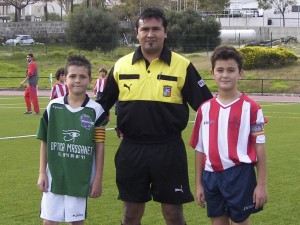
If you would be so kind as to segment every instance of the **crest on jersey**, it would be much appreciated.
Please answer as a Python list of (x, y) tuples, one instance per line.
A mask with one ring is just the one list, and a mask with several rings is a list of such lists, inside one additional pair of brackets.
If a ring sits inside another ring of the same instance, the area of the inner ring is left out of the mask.
[(167, 85), (166, 85), (164, 86), (163, 87), (163, 97), (171, 97), (171, 95), (172, 87)]
[(237, 117), (233, 117), (233, 118), (229, 120), (229, 125), (230, 129), (235, 130), (239, 129), (240, 127), (240, 121)]
[(83, 114), (80, 116), (81, 125), (82, 127), (88, 130), (90, 130), (91, 127), (94, 126), (94, 123), (89, 115)]

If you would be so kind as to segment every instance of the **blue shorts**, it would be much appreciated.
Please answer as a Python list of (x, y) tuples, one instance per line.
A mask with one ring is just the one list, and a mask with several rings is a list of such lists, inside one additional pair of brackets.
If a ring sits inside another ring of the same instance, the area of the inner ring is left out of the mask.
[(210, 172), (204, 171), (203, 174), (202, 180), (207, 207), (207, 213), (208, 217), (217, 217), (227, 215), (232, 221), (236, 223), (240, 223), (244, 221), (252, 214), (261, 210), (263, 208), (255, 209), (255, 205), (253, 202), (253, 196), (254, 190), (256, 186), (256, 176), (253, 164), (243, 164), (238, 166), (233, 167), (221, 172)]
[(119, 192), (119, 197), (122, 201), (142, 203), (149, 201), (152, 199), (157, 202), (168, 204), (181, 204), (193, 201), (194, 199), (190, 190), (188, 174), (187, 158), (184, 143), (181, 138), (163, 143), (147, 144), (141, 144), (129, 142), (124, 138), (121, 143), (115, 157), (116, 173), (116, 181)]

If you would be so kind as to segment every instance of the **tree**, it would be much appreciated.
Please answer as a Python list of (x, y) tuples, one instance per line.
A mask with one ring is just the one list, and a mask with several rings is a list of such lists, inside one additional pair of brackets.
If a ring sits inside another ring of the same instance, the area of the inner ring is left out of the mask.
[[(44, 14), (43, 18), (44, 16), (44, 21), (46, 21), (47, 23), (49, 15), (48, 8), (49, 4), (48, 6), (48, 2), (52, 2), (54, 0), (44, 0), (44, 4), (45, 3), (43, 7), (44, 11)], [(54, 9), (52, 5), (50, 3), (50, 5), (52, 8), (54, 12)]]
[(61, 16), (59, 14), (55, 13), (48, 13), (47, 15), (47, 19), (45, 13), (41, 18), (42, 21), (59, 21), (61, 20)]
[(93, 7), (100, 8), (106, 8), (107, 6), (106, 0), (91, 0), (91, 3)]
[(100, 49), (103, 51), (110, 51), (114, 49), (118, 46), (119, 36), (119, 23), (118, 19), (114, 17), (111, 13), (103, 9), (90, 8), (86, 9), (77, 10), (72, 14), (70, 16), (68, 26), (65, 31), (66, 37), (69, 42), (76, 47), (81, 49), (88, 50)]
[(17, 22), (21, 21), (21, 10), (26, 7), (26, 6), (30, 4), (34, 4), (37, 0), (4, 0), (4, 2), (15, 7), (15, 21)]
[(275, 8), (282, 16), (283, 23), (283, 27), (285, 27), (285, 12), (287, 12), (288, 7), (296, 5), (297, 1), (295, 0), (257, 0), (258, 4), (258, 7), (265, 10)]
[(57, 3), (61, 6), (63, 11), (65, 11), (65, 12), (67, 15), (73, 12), (73, 1), (75, 0), (58, 0)]
[(128, 14), (129, 13), (128, 17), (132, 20), (135, 20), (142, 11), (146, 8), (150, 6), (154, 6), (162, 8), (165, 6), (165, 2), (168, 2), (165, 0), (121, 0), (121, 2), (125, 4), (127, 9)]
[(169, 22), (169, 30), (167, 42), (168, 46), (172, 48), (181, 48), (185, 52), (193, 52), (198, 51), (204, 49), (213, 49), (220, 44), (220, 38), (219, 38), (221, 26), (214, 18), (205, 18), (201, 17), (199, 13), (192, 9), (186, 9), (188, 10), (178, 12), (174, 11), (167, 11), (166, 15)]

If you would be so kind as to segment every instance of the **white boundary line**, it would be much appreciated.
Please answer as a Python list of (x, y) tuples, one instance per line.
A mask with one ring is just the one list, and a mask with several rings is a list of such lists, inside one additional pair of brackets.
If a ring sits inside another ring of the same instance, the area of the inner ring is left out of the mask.
[[(35, 137), (37, 136), (35, 135), (24, 135), (22, 136), (18, 136), (4, 137), (0, 138), (0, 140), (16, 139), (22, 138)], [(107, 131), (114, 130), (114, 128), (106, 128)]]
[(25, 136), (20, 136), (6, 137), (0, 138), (0, 140), (14, 139), (25, 138), (29, 137), (33, 137), (37, 135), (27, 135)]

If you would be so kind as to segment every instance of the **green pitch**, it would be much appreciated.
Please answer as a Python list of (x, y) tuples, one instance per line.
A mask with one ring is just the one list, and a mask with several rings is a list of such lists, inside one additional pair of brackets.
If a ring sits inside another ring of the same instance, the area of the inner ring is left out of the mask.
[[(40, 142), (35, 138), (40, 116), (30, 115), (23, 115), (25, 104), (22, 96), (0, 96), (0, 118), (1, 122), (0, 139), (0, 224), (7, 225), (33, 225), (42, 224), (39, 215), (41, 194), (36, 187), (39, 165), (39, 150)], [(269, 201), (263, 211), (251, 217), (251, 225), (296, 225), (300, 224), (299, 214), (300, 210), (300, 136), (299, 132), (300, 124), (300, 103), (260, 103), (269, 122), (266, 126), (268, 167), (268, 183)], [(105, 150), (105, 160), (102, 198), (94, 199), (89, 199), (87, 225), (120, 225), (122, 210), (122, 202), (117, 199), (118, 192), (115, 183), (115, 176), (114, 157), (119, 141), (113, 128), (116, 122), (113, 109), (111, 113), (111, 121), (107, 128), (107, 136)], [(209, 225), (210, 221), (206, 216), (206, 210), (202, 209), (194, 202), (184, 205), (187, 225)], [(144, 225), (161, 225), (165, 224), (161, 214), (161, 209), (159, 204), (151, 202), (147, 204), (142, 223)], [(194, 151), (188, 146), (189, 169), (191, 189), (194, 193)], [(187, 145), (192, 127), (191, 121), (182, 135)], [(49, 101), (49, 97), (39, 98), (42, 111)], [(190, 120), (194, 121), (195, 113), (191, 110)]]

